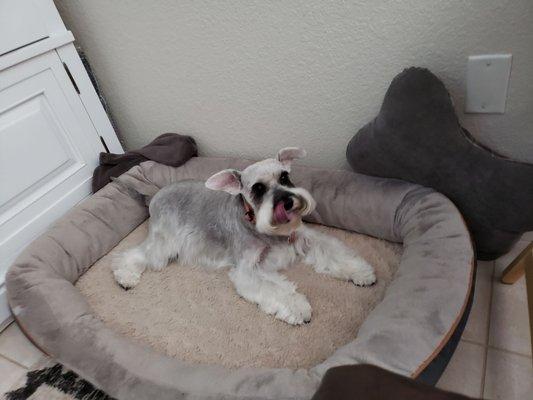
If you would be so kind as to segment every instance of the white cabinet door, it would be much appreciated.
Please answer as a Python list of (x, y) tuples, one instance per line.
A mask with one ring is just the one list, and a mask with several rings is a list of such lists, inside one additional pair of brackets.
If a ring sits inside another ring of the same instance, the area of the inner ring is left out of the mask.
[(97, 166), (99, 152), (104, 150), (99, 137), (56, 51), (52, 50), (0, 72), (0, 289), (3, 283), (5, 273), (20, 251), (52, 222), (89, 194), (93, 168)]
[(49, 33), (42, 15), (34, 11), (36, 9), (39, 0), (0, 0), (0, 55), (4, 54), (48, 37)]

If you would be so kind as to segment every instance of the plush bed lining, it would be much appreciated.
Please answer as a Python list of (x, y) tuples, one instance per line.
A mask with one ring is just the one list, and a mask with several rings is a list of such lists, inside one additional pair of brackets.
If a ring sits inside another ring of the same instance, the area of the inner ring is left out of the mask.
[(263, 313), (254, 305), (240, 298), (235, 292), (225, 270), (210, 271), (197, 267), (172, 264), (160, 272), (145, 272), (139, 285), (128, 291), (121, 289), (112, 278), (110, 264), (116, 254), (141, 242), (146, 237), (148, 221), (130, 234), (115, 248), (91, 267), (75, 285), (87, 299), (96, 316), (100, 317), (114, 331), (148, 345), (162, 353), (188, 362), (223, 365), (229, 367), (309, 368), (323, 361), (339, 347), (353, 340), (360, 325), (382, 297), (400, 262), (402, 246), (356, 233), (315, 225), (311, 227), (337, 237), (355, 250), (375, 267), (379, 283), (371, 287), (363, 288), (316, 273), (306, 265), (296, 265), (283, 273), (298, 286), (298, 291), (307, 296), (313, 308), (312, 323), (297, 327), (289, 325)]
[[(464, 314), (470, 303), (472, 299), (471, 296), (467, 296), (464, 300), (461, 310), (447, 332), (443, 337), (441, 341), (435, 349), (420, 365), (410, 376), (410, 377), (414, 379), (418, 378), (421, 374), (443, 349), (454, 334), (460, 323), (464, 317)], [(468, 290), (469, 294), (472, 291), (474, 282), (476, 264), (476, 260), (473, 258), (471, 262), (471, 269), (470, 276), (468, 280)]]

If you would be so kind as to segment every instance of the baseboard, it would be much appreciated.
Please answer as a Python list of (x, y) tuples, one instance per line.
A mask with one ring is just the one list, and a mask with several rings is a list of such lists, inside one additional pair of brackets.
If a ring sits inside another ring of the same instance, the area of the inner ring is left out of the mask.
[(0, 332), (8, 326), (13, 320), (13, 318), (8, 305), (7, 297), (7, 293), (4, 284), (0, 288)]

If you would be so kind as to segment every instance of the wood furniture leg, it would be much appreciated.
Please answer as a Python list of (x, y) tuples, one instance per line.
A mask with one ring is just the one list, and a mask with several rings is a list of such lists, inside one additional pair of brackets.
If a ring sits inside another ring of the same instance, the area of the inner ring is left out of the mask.
[(525, 267), (526, 277), (527, 294), (529, 314), (530, 327), (530, 331), (532, 351), (533, 353), (533, 246), (530, 251), (529, 262)]
[(501, 278), (501, 282), (505, 284), (513, 284), (524, 274), (526, 269), (526, 265), (530, 265), (533, 261), (533, 242), (531, 242), (509, 265), (503, 272)]
[(525, 273), (526, 279), (527, 295), (529, 315), (531, 342), (532, 349), (533, 351), (533, 242), (531, 242), (511, 263), (503, 272), (501, 278), (501, 282), (505, 284), (512, 284), (515, 282)]

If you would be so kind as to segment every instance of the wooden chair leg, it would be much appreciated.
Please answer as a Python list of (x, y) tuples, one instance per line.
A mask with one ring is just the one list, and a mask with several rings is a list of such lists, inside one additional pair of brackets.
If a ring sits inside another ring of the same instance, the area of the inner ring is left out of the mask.
[(509, 265), (503, 272), (501, 278), (501, 282), (505, 284), (512, 284), (516, 282), (525, 272), (526, 265), (533, 263), (533, 242), (531, 242)]
[(529, 316), (531, 341), (532, 351), (533, 349), (533, 242), (531, 242), (511, 263), (503, 272), (501, 278), (501, 282), (507, 284), (512, 284), (518, 280), (525, 272), (527, 297)]
[(525, 266), (526, 282), (527, 291), (527, 295), (529, 314), (530, 329), (531, 343), (532, 353), (533, 351), (533, 247), (530, 252), (529, 261)]

